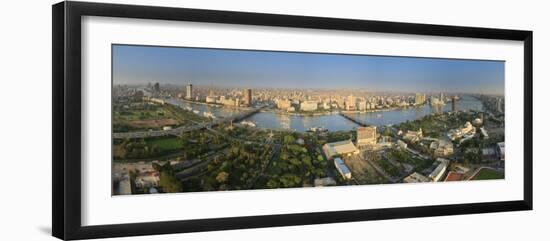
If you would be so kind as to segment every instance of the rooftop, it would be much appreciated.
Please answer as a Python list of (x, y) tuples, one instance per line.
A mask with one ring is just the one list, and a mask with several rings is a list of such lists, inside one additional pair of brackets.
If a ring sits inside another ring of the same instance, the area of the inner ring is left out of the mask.
[(423, 175), (416, 172), (415, 172), (410, 175), (406, 177), (405, 177), (403, 181), (406, 183), (413, 183), (426, 182), (430, 182), (431, 180)]
[(357, 152), (357, 148), (356, 147), (351, 141), (352, 140), (344, 140), (346, 141), (342, 141), (330, 143), (326, 143), (324, 147), (325, 148), (327, 152), (327, 156), (333, 156), (339, 154), (345, 154), (350, 153)]
[(343, 160), (339, 158), (335, 158), (335, 163), (342, 173), (345, 174), (350, 173), (350, 171), (343, 161)]
[(462, 180), (462, 179), (464, 175), (465, 174), (454, 172), (455, 171), (451, 171), (451, 173), (450, 171), (445, 179), (446, 183), (448, 181), (458, 181)]

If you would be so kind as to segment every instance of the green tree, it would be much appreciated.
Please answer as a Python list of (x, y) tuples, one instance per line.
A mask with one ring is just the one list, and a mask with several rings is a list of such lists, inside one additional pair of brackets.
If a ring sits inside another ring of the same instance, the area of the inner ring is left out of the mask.
[(291, 135), (285, 135), (284, 138), (284, 143), (288, 145), (291, 144), (293, 144), (295, 142), (295, 138)]
[(225, 183), (226, 183), (229, 177), (229, 174), (223, 171), (221, 173), (220, 171), (216, 177), (216, 179), (220, 184)]
[(180, 181), (174, 176), (172, 174), (170, 171), (163, 170), (160, 174), (160, 180), (159, 185), (162, 189), (163, 191), (168, 193), (181, 192), (182, 190), (182, 185)]
[(382, 135), (387, 136), (391, 136), (392, 134), (391, 130), (389, 130), (391, 129), (386, 127), (382, 133)]
[(305, 156), (302, 158), (302, 162), (309, 167), (313, 166), (312, 165), (311, 158), (309, 156)]
[(159, 164), (155, 162), (153, 163), (152, 164), (153, 169), (157, 171), (161, 171), (162, 170), (162, 166)]

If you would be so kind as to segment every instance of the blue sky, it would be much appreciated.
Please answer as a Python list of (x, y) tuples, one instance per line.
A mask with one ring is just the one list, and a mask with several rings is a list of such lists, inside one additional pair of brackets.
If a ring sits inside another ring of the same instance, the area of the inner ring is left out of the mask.
[(375, 91), (432, 92), (458, 92), (500, 94), (504, 94), (504, 61), (466, 60), (379, 56), (305, 53), (216, 49), (142, 46), (113, 45), (113, 84), (142, 84), (158, 82), (162, 84), (186, 84), (259, 88), (263, 87), (282, 88), (365, 89)]

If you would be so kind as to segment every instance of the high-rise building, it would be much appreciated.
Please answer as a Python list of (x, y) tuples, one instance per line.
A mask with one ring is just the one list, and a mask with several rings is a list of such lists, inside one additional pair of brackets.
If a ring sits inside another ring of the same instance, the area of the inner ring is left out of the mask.
[(457, 98), (456, 96), (452, 98), (452, 112), (456, 112), (457, 110), (457, 102), (458, 96)]
[(153, 91), (158, 92), (160, 92), (160, 85), (157, 81), (157, 83), (155, 83), (153, 87)]
[(355, 101), (356, 103), (355, 97), (353, 95), (349, 95), (351, 96), (348, 96), (346, 100), (345, 105), (346, 110), (355, 110), (356, 105)]
[(357, 102), (357, 108), (355, 109), (362, 111), (366, 110), (367, 108), (367, 102), (363, 100), (359, 100), (361, 101)]
[(252, 90), (248, 88), (249, 89), (245, 89), (244, 96), (244, 105), (246, 106), (250, 106), (252, 103)]
[(357, 135), (357, 146), (366, 145), (373, 145), (377, 143), (377, 137), (376, 126), (371, 126), (367, 127), (359, 127), (356, 129)]
[(190, 99), (190, 101), (193, 97), (193, 88), (192, 84), (188, 84), (186, 87), (186, 94), (185, 98), (188, 99)]
[(426, 100), (426, 96), (425, 94), (417, 93), (415, 96), (415, 105), (420, 105), (424, 104)]
[(444, 95), (441, 91), (439, 99), (442, 103), (445, 103)]

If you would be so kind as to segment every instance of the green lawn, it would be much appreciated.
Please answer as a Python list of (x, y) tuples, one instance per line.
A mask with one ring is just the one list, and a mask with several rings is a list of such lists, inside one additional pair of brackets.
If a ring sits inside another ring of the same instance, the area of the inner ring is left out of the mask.
[(491, 169), (485, 168), (479, 171), (479, 173), (472, 179), (477, 180), (487, 180), (500, 179), (504, 179), (504, 174), (501, 173)]
[(176, 137), (169, 137), (167, 138), (154, 138), (146, 139), (146, 143), (150, 146), (157, 145), (159, 148), (161, 153), (168, 152), (181, 149), (183, 146), (182, 140)]
[(390, 175), (393, 176), (398, 176), (400, 173), (400, 169), (392, 164), (387, 160), (383, 158), (377, 163)]
[(143, 120), (163, 118), (169, 117), (170, 113), (163, 107), (155, 106), (149, 106), (146, 108), (142, 108), (126, 110), (114, 111), (114, 120), (121, 121), (126, 121)]
[(125, 110), (117, 109), (113, 111), (113, 126), (115, 132), (124, 132), (136, 130), (158, 129), (166, 125), (175, 126), (195, 124), (197, 122), (202, 122), (207, 121), (210, 119), (194, 113), (168, 104), (160, 106), (150, 105), (146, 105), (146, 107), (141, 106)]
[(400, 150), (390, 151), (389, 156), (392, 157), (399, 162), (406, 163), (413, 165), (415, 171), (419, 172), (429, 167), (433, 164), (433, 160), (426, 160), (416, 157), (413, 156), (407, 152), (402, 150)]

